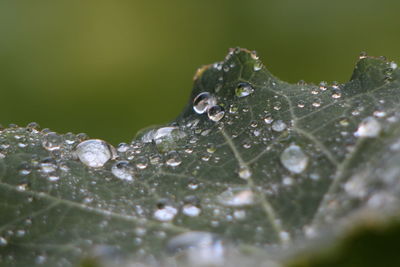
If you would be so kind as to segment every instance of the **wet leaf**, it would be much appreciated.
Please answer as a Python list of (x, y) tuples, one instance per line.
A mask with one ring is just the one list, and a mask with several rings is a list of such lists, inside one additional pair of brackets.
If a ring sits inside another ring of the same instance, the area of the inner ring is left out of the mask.
[(286, 253), (301, 244), (306, 247), (310, 239), (335, 240), (334, 236), (361, 214), (368, 212), (382, 218), (397, 211), (400, 188), (398, 181), (400, 153), (400, 114), (399, 71), (396, 64), (380, 58), (364, 57), (358, 61), (350, 81), (344, 84), (323, 82), (317, 85), (300, 82), (295, 85), (282, 82), (271, 74), (254, 53), (243, 49), (232, 49), (224, 61), (203, 67), (197, 71), (189, 104), (175, 121), (167, 125), (146, 130), (129, 144), (120, 144), (116, 149), (102, 140), (85, 141), (86, 135), (56, 134), (47, 129), (41, 131), (35, 126), (6, 128), (0, 134), (0, 262), (21, 266), (37, 264), (69, 266), (82, 262), (92, 264), (90, 259), (118, 262), (133, 259), (153, 262), (185, 259), (188, 264), (222, 264), (232, 261), (229, 255), (258, 255), (262, 251), (261, 261), (280, 262)]

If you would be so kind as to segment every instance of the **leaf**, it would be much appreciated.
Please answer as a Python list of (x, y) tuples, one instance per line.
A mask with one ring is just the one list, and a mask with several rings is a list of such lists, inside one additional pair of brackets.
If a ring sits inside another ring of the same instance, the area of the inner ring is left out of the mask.
[[(222, 255), (232, 251), (256, 255), (261, 251), (263, 261), (282, 261), (276, 254), (276, 249), (281, 248), (280, 256), (313, 238), (328, 240), (327, 228), (336, 233), (357, 216), (367, 211), (382, 217), (397, 211), (399, 196), (398, 178), (400, 171), (397, 163), (400, 159), (399, 84), (399, 71), (396, 64), (380, 58), (364, 57), (360, 59), (349, 82), (316, 85), (300, 82), (296, 85), (285, 83), (275, 77), (264, 67), (256, 54), (243, 49), (232, 49), (223, 62), (205, 66), (198, 70), (194, 78), (194, 88), (188, 105), (179, 117), (169, 125), (145, 130), (130, 144), (120, 144), (116, 154), (110, 146), (100, 141), (94, 141), (97, 151), (85, 166), (77, 157), (83, 153), (77, 145), (87, 138), (83, 135), (66, 134), (60, 135), (45, 130), (39, 131), (33, 126), (23, 128), (13, 127), (3, 130), (0, 135), (0, 262), (22, 266), (42, 263), (49, 266), (78, 264), (82, 259), (101, 258), (115, 260), (166, 259), (168, 252), (184, 253), (189, 263), (221, 264), (230, 260)], [(95, 167), (86, 166), (100, 155), (112, 158), (103, 166)], [(193, 102), (209, 112), (198, 114), (193, 110)], [(205, 99), (196, 97), (205, 92)]]

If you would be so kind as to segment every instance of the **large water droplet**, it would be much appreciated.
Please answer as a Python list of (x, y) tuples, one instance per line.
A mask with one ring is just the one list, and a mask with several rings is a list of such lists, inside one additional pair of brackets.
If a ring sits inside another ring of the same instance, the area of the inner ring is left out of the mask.
[(208, 116), (209, 119), (216, 122), (220, 120), (224, 117), (225, 113), (224, 108), (218, 105), (213, 105), (215, 106), (210, 107), (207, 112)]
[(211, 233), (206, 232), (194, 231), (190, 231), (178, 235), (169, 240), (167, 244), (167, 251), (174, 254), (178, 253), (183, 252), (188, 262), (188, 266), (216, 266), (223, 265), (225, 260), (224, 253), (225, 255), (225, 251), (222, 240), (216, 235)]
[(202, 92), (195, 97), (193, 101), (193, 108), (196, 113), (201, 114), (205, 113), (208, 109), (210, 107), (216, 105), (216, 98), (208, 92)]
[(199, 215), (201, 213), (201, 209), (198, 207), (192, 204), (187, 204), (182, 207), (182, 213), (186, 215), (191, 217), (195, 217)]
[(91, 139), (82, 142), (77, 146), (75, 152), (78, 157), (82, 163), (90, 167), (101, 167), (109, 160), (114, 156), (113, 149), (109, 144), (102, 140), (96, 139)]
[(119, 178), (120, 179), (128, 181), (133, 181), (133, 177), (134, 169), (130, 164), (128, 161), (118, 161), (112, 166), (111, 171), (115, 177)]
[(253, 93), (254, 91), (254, 89), (252, 85), (246, 82), (240, 82), (235, 90), (235, 95), (238, 97), (244, 97), (249, 95)]
[(170, 151), (166, 156), (166, 164), (171, 167), (175, 167), (181, 164), (182, 162), (181, 158), (178, 152), (174, 151)]
[(283, 165), (286, 168), (291, 172), (296, 173), (298, 174), (302, 172), (306, 169), (308, 162), (308, 157), (302, 150), (299, 146), (292, 144), (283, 151), (280, 158)]
[(367, 117), (360, 123), (357, 130), (354, 134), (357, 137), (374, 137), (378, 136), (380, 132), (382, 127), (378, 120), (373, 117)]

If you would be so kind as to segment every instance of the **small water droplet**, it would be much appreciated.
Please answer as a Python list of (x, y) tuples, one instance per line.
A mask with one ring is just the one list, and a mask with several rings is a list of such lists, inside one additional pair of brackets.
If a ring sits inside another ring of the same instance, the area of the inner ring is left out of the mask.
[(363, 51), (361, 53), (360, 51), (359, 58), (359, 59), (363, 59), (368, 57), (368, 56), (367, 52)]
[(148, 159), (146, 157), (142, 156), (140, 157), (138, 157), (135, 161), (136, 167), (141, 170), (143, 170), (147, 168), (148, 164)]
[(50, 132), (43, 136), (42, 145), (46, 150), (51, 151), (52, 151), (60, 149), (60, 146), (62, 142), (62, 137), (56, 133), (52, 132)]
[(354, 134), (354, 136), (359, 137), (374, 137), (378, 136), (381, 130), (381, 125), (378, 120), (373, 117), (367, 117), (360, 123), (357, 130)]
[(193, 101), (193, 108), (196, 113), (201, 114), (205, 113), (209, 108), (210, 107), (216, 105), (216, 98), (213, 96), (208, 92), (202, 92), (195, 97)]
[(229, 188), (229, 189), (225, 191), (218, 196), (218, 201), (223, 205), (233, 207), (238, 207), (250, 205), (254, 204), (254, 196), (253, 192), (249, 189), (245, 188)]
[(224, 117), (225, 113), (224, 108), (218, 105), (214, 105), (209, 108), (207, 112), (208, 116), (209, 119), (216, 122), (221, 120)]
[(280, 132), (284, 131), (287, 127), (286, 123), (285, 123), (281, 120), (276, 120), (278, 121), (274, 121), (272, 125), (272, 130), (277, 131), (275, 132)]
[(298, 174), (302, 172), (306, 169), (308, 162), (308, 156), (304, 154), (304, 153), (300, 147), (296, 145), (292, 144), (283, 151), (280, 158), (283, 165), (283, 166), (291, 172)]
[(175, 167), (181, 164), (182, 162), (180, 155), (176, 151), (172, 151), (168, 153), (166, 157), (166, 164), (171, 167)]
[(160, 221), (165, 222), (173, 220), (176, 215), (178, 211), (175, 207), (167, 205), (162, 205), (153, 213), (154, 218)]
[(240, 166), (238, 173), (240, 178), (245, 179), (249, 179), (252, 175), (251, 171), (248, 167), (244, 166), (242, 166), (241, 168)]
[(120, 179), (128, 181), (133, 181), (133, 177), (134, 169), (130, 164), (128, 161), (119, 161), (115, 163), (114, 164), (111, 168), (111, 172), (112, 172), (114, 176)]
[(75, 152), (78, 157), (82, 163), (90, 167), (102, 167), (109, 159), (113, 158), (113, 154), (111, 145), (107, 144), (105, 141), (97, 139), (91, 139), (82, 142), (77, 146)]
[(5, 238), (0, 236), (0, 247), (6, 246), (8, 243), (8, 242)]
[(235, 95), (238, 97), (245, 97), (253, 93), (254, 91), (254, 89), (252, 85), (246, 82), (240, 82), (235, 90)]
[(201, 209), (198, 207), (194, 205), (190, 204), (187, 204), (183, 206), (182, 211), (185, 215), (190, 217), (194, 217), (198, 216), (201, 212)]

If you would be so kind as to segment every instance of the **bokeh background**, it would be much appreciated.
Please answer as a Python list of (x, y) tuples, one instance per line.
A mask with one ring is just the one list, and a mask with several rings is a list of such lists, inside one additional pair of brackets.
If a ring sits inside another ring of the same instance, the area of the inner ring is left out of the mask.
[(272, 73), (284, 80), (292, 82), (303, 80), (316, 83), (322, 80), (343, 82), (348, 80), (360, 52), (367, 51), (369, 55), (385, 56), (400, 63), (400, 1), (396, 0), (241, 0), (185, 0), (135, 1), (107, 0), (84, 1), (73, 0), (43, 1), (17, 1), (5, 0), (0, 2), (0, 122), (4, 126), (13, 123), (23, 126), (33, 121), (59, 132), (84, 132), (93, 137), (106, 139), (112, 143), (129, 142), (138, 130), (146, 126), (165, 123), (175, 118), (187, 103), (195, 70), (202, 65), (222, 60), (228, 48), (238, 46), (256, 50)]

